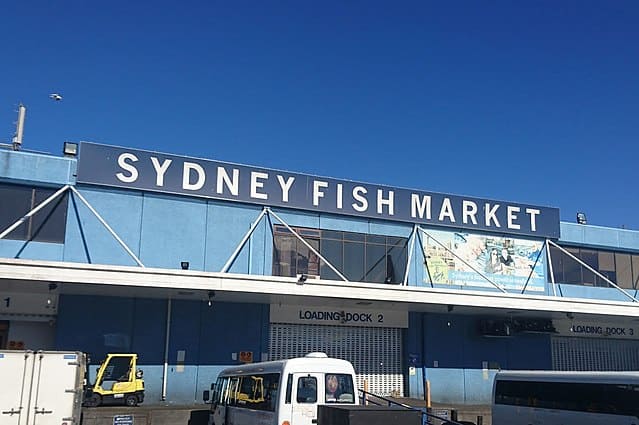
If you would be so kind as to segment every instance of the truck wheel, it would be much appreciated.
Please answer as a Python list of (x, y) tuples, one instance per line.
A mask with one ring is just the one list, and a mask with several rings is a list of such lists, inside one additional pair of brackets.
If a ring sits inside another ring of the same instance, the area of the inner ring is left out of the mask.
[(137, 406), (138, 402), (138, 400), (137, 395), (133, 394), (131, 394), (126, 396), (124, 401), (126, 406), (131, 406), (129, 407)]

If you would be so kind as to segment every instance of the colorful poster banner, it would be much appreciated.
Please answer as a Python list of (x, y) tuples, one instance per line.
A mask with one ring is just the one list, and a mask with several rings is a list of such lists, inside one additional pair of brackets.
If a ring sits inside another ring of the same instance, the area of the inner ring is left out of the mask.
[(490, 236), (467, 233), (428, 230), (427, 235), (423, 235), (423, 242), (425, 261), (424, 283), (430, 284), (475, 287), (492, 287), (496, 285), (505, 290), (520, 291), (525, 287), (527, 291), (544, 291), (545, 283), (545, 258), (543, 251), (544, 241), (537, 241)]

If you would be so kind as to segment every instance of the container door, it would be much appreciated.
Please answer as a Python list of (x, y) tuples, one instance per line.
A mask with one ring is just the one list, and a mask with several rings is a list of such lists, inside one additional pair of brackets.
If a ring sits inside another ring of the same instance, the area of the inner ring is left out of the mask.
[(80, 353), (65, 352), (36, 352), (35, 357), (35, 362), (33, 382), (32, 399), (30, 411), (30, 424), (37, 425), (59, 425), (64, 424), (71, 425), (80, 423), (80, 410), (82, 395), (82, 386), (81, 381), (84, 369), (83, 357)]
[(30, 388), (33, 371), (33, 359), (34, 355), (32, 352), (6, 351), (0, 353), (0, 399), (0, 425), (26, 425), (28, 417)]
[(297, 373), (293, 375), (293, 384), (291, 402), (292, 406), (291, 425), (312, 425), (317, 423), (317, 407), (320, 395), (323, 394), (324, 387), (323, 375), (315, 373)]

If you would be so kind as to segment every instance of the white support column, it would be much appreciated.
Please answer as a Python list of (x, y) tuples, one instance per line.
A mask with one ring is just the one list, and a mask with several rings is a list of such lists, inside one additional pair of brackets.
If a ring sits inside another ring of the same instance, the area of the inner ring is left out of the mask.
[(415, 239), (417, 236), (417, 225), (414, 225), (413, 229), (411, 233), (410, 240), (408, 256), (407, 261), (406, 270), (403, 281), (403, 286), (407, 286), (407, 284), (412, 258), (413, 253), (415, 244)]
[(557, 297), (556, 291), (556, 287), (554, 277), (554, 273), (551, 255), (550, 252), (550, 248), (549, 241), (547, 238), (545, 242), (547, 258), (549, 266), (550, 277), (551, 281), (553, 296)]

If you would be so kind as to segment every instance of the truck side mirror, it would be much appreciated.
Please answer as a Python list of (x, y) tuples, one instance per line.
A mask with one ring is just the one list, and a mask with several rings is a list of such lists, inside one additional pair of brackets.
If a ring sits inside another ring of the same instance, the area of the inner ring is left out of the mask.
[(203, 399), (206, 404), (208, 402), (210, 398), (210, 394), (209, 390), (205, 390), (204, 392), (203, 390)]

